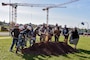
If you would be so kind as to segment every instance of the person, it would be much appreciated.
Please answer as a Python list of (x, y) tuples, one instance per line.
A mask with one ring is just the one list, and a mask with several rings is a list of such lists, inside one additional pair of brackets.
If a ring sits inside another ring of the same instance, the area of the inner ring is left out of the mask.
[(18, 38), (18, 40), (16, 49), (16, 53), (25, 47), (25, 30), (23, 29), (25, 29), (23, 25), (21, 26), (19, 26), (20, 35), (19, 33)]
[(53, 34), (53, 31), (51, 26), (49, 25), (48, 24), (46, 31), (46, 35), (45, 33), (46, 37), (45, 41), (50, 42), (51, 42)]
[(45, 36), (46, 30), (47, 28), (45, 23), (44, 22), (42, 27), (41, 25), (40, 31), (41, 33), (40, 38), (40, 42), (44, 42), (45, 40)]
[(83, 34), (84, 38), (86, 35), (88, 38), (88, 30), (86, 28)]
[(31, 35), (33, 31), (33, 27), (30, 25), (28, 25), (27, 28), (28, 37), (30, 37), (30, 35)]
[(30, 24), (28, 27), (27, 25), (27, 32), (28, 30), (27, 35), (28, 36), (30, 45), (31, 45), (31, 39), (33, 32), (33, 28)]
[(26, 28), (27, 37), (30, 38), (32, 31), (33, 33), (33, 28), (30, 22), (29, 26), (28, 24)]
[(64, 40), (64, 41), (67, 45), (68, 44), (68, 40), (69, 34), (69, 30), (65, 24), (65, 26), (63, 30)]
[(33, 32), (33, 27), (31, 23), (29, 25), (31, 29), (31, 32)]
[(34, 30), (31, 35), (30, 46), (31, 46), (36, 43), (36, 30)]
[(61, 34), (60, 28), (57, 23), (54, 30), (54, 32), (55, 42), (59, 42), (60, 32)]
[(75, 45), (74, 48), (75, 49), (76, 49), (79, 39), (79, 35), (76, 27), (72, 30), (70, 38), (70, 43)]
[(14, 28), (11, 32), (11, 36), (13, 37), (12, 43), (10, 48), (10, 52), (12, 52), (12, 50), (15, 44), (17, 45), (18, 37), (18, 36), (20, 32), (19, 31), (19, 27), (18, 29), (19, 25), (17, 24), (15, 24)]
[(35, 28), (34, 29), (35, 33), (39, 36), (41, 35), (40, 30), (41, 25), (40, 27), (40, 25)]

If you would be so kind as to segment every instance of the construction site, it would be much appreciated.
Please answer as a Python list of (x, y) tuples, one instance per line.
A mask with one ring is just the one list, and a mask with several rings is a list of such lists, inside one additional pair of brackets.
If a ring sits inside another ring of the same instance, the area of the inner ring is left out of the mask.
[[(61, 1), (62, 3), (58, 2), (60, 1), (55, 1), (56, 3), (53, 1), (49, 3), (48, 1), (46, 2), (41, 3), (37, 2), (33, 3), (33, 0), (31, 4), (30, 1), (26, 2), (24, 1), (23, 3), (19, 1), (17, 2), (10, 0), (9, 1), (9, 2), (2, 1), (1, 4), (3, 8), (8, 8), (8, 22), (6, 21), (2, 22), (1, 20), (0, 23), (0, 41), (3, 43), (0, 43), (1, 56), (0, 59), (3, 60), (13, 60), (11, 59), (12, 58), (18, 60), (53, 60), (70, 60), (85, 60), (83, 59), (89, 60), (90, 58), (89, 53), (90, 55), (90, 49), (89, 47), (90, 43), (89, 43), (85, 41), (90, 39), (90, 29), (89, 24), (90, 22), (87, 20), (79, 20), (79, 18), (82, 19), (85, 17), (80, 18), (79, 12), (77, 12), (78, 11), (77, 9), (80, 9), (81, 5), (78, 4), (82, 1), (78, 0), (75, 0)], [(64, 11), (59, 13), (59, 12), (61, 8), (63, 9), (61, 11)], [(3, 44), (8, 46), (4, 46), (7, 48), (4, 48)], [(5, 50), (9, 48), (10, 47), (9, 51)], [(7, 56), (6, 58), (5, 51), (6, 53), (7, 51)], [(26, 11), (22, 8), (24, 8), (26, 7)], [(70, 11), (67, 9), (72, 8)], [(76, 12), (74, 8), (76, 8), (77, 7)], [(66, 12), (64, 10), (66, 9), (68, 11)], [(4, 41), (8, 40), (7, 43)], [(75, 3), (74, 5), (75, 2), (77, 5), (76, 7)], [(27, 9), (31, 9), (30, 11), (28, 10)], [(26, 16), (23, 14), (27, 14)], [(67, 16), (63, 15), (66, 14)], [(20, 7), (21, 9), (21, 10), (19, 9)], [(21, 16), (19, 15), (20, 13), (21, 15)], [(10, 58), (9, 55), (10, 56), (12, 57)], [(9, 58), (7, 59), (8, 56), (9, 57)], [(71, 4), (72, 6), (69, 5)], [(61, 13), (62, 15), (59, 14)], [(70, 21), (68, 20), (71, 19)], [(73, 41), (74, 43), (71, 42)], [(86, 44), (83, 43), (85, 42)], [(83, 46), (86, 45), (88, 46)], [(4, 56), (5, 56), (5, 58), (3, 57)], [(4, 11), (6, 11), (5, 9)], [(77, 16), (77, 18), (75, 17)], [(44, 17), (44, 21), (43, 19)], [(73, 18), (73, 22), (72, 20)], [(74, 39), (73, 37), (74, 35)], [(11, 42), (12, 40), (12, 44)], [(15, 48), (14, 46), (15, 44)], [(70, 14), (71, 13), (73, 14)], [(72, 25), (69, 25), (70, 24)], [(79, 42), (81, 43), (78, 43)], [(15, 54), (17, 55), (14, 55)]]

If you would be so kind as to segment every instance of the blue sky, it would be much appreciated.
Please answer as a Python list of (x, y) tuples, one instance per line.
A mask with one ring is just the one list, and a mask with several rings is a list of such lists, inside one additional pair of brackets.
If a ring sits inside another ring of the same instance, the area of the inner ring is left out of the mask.
[[(87, 23), (85, 23), (85, 25), (83, 26), (79, 23), (83, 22), (88, 22), (89, 26), (90, 24), (90, 11), (89, 13), (90, 9), (90, 0), (80, 0), (78, 1), (70, 4), (64, 5), (68, 7), (66, 8), (54, 8), (50, 9), (49, 16), (49, 24), (54, 24), (58, 23), (58, 24), (63, 26), (66, 25), (69, 27), (74, 27), (79, 25), (82, 29), (82, 27), (86, 28), (85, 27), (87, 28)], [(30, 22), (34, 24), (39, 24), (46, 23), (46, 12), (41, 10), (44, 8), (42, 7), (43, 8), (37, 7), (38, 8), (34, 7), (30, 8), (32, 7), (18, 7), (18, 11), (17, 9), (18, 12), (17, 17), (18, 15), (17, 19), (17, 23), (21, 23), (25, 24), (26, 23), (30, 23)], [(16, 3), (25, 3), (40, 4), (62, 4), (62, 3), (70, 1), (71, 0), (11, 0), (11, 2)], [(9, 22), (9, 8), (8, 6), (4, 7), (0, 4), (0, 20), (2, 21), (6, 20), (4, 21)], [(0, 0), (0, 3), (4, 2), (8, 3), (10, 1), (8, 0)]]

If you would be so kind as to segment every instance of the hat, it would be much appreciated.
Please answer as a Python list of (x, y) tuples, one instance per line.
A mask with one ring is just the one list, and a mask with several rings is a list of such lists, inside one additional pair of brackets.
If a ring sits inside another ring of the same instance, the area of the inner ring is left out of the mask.
[(20, 31), (21, 30), (25, 29), (24, 26), (19, 26)]
[(27, 29), (30, 30), (32, 29), (31, 26), (27, 26)]
[(15, 24), (15, 27), (18, 27), (19, 25), (20, 24)]

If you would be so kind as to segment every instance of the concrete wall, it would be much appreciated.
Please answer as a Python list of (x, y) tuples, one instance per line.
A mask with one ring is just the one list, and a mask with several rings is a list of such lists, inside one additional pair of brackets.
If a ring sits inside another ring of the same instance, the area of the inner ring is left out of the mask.
[(10, 36), (9, 32), (0, 32), (0, 36)]

